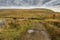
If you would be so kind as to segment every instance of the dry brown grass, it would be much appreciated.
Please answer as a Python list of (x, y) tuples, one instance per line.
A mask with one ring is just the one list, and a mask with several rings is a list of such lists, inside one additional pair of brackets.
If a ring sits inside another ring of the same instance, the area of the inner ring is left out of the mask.
[[(50, 10), (47, 10), (47, 9), (30, 9), (29, 11), (28, 9), (21, 9), (21, 10), (16, 9), (14, 10), (14, 9), (10, 9), (10, 10), (9, 9), (5, 9), (5, 10), (0, 10), (0, 20), (1, 18), (6, 20), (6, 28), (2, 32), (0, 32), (0, 38), (1, 40), (20, 40), (20, 38), (23, 38), (24, 37), (25, 38), (25, 36), (27, 36), (27, 35), (23, 36), (24, 33), (26, 33), (27, 30), (33, 27), (35, 27), (34, 25), (36, 25), (37, 27), (36, 27), (37, 29), (41, 29), (41, 28), (38, 28), (42, 26), (40, 24), (42, 24), (43, 28), (45, 28), (47, 32), (47, 30), (51, 37), (51, 40), (60, 40), (60, 27), (56, 26), (55, 24), (53, 24), (54, 22), (60, 23), (60, 13), (57, 12), (54, 12)], [(16, 24), (14, 23), (13, 24), (10, 24), (11, 23), (11, 21), (16, 21)], [(16, 18), (16, 20), (13, 19), (13, 18)], [(15, 28), (16, 25), (18, 26)], [(38, 27), (38, 25), (40, 26)], [(36, 22), (38, 22), (36, 23)], [(39, 23), (37, 24), (37, 23)], [(23, 39), (23, 40), (25, 40)], [(43, 29), (44, 30), (44, 29)], [(40, 39), (39, 40), (40, 40)]]

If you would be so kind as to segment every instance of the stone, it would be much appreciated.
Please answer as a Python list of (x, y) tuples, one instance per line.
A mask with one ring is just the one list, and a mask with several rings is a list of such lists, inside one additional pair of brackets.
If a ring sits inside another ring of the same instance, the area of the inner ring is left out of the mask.
[(32, 30), (28, 30), (29, 35), (30, 34), (35, 32), (35, 31), (31, 29)]

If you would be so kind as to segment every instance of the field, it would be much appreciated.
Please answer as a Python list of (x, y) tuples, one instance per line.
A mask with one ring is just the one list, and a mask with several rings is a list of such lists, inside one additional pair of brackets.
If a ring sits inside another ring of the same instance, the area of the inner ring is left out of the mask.
[[(1, 9), (0, 12), (0, 40), (60, 40), (60, 13), (59, 12), (55, 12), (51, 10), (45, 9), (29, 9), (31, 10), (27, 9)], [(29, 32), (32, 31), (31, 33)]]

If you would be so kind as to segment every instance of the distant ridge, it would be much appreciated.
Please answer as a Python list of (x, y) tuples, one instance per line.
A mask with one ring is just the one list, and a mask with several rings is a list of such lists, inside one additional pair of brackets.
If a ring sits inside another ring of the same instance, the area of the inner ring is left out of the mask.
[(48, 16), (50, 15), (51, 17), (53, 14), (57, 14), (59, 12), (55, 12), (51, 10), (47, 9), (41, 9), (35, 8), (37, 9), (1, 9), (0, 12), (0, 17), (10, 17), (23, 18), (32, 18), (30, 17), (36, 18), (42, 16), (40, 15), (45, 16), (43, 15)]
[(0, 11), (19, 11), (17, 10), (22, 11), (40, 11), (51, 12), (55, 12), (53, 10), (42, 8), (34, 8), (32, 9), (0, 9)]

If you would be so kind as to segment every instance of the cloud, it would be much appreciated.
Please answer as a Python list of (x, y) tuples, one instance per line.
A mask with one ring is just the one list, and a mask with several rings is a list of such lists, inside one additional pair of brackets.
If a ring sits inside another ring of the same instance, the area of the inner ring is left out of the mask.
[(21, 9), (19, 8), (23, 9), (27, 9), (38, 8), (46, 8), (51, 9), (55, 11), (60, 11), (60, 0), (0, 0), (0, 9), (7, 9), (11, 8), (12, 10), (12, 8), (17, 9), (15, 8)]

